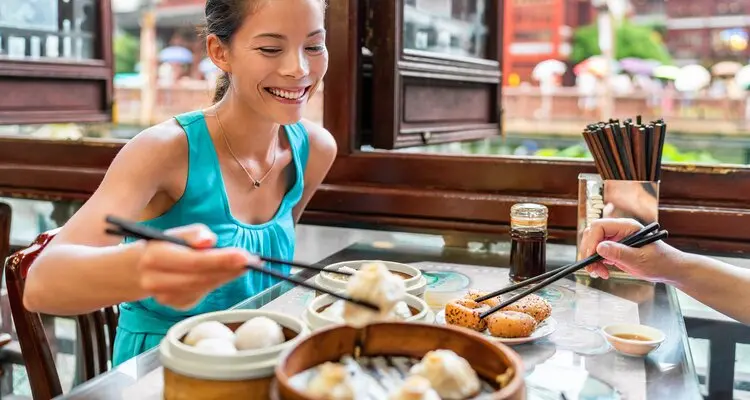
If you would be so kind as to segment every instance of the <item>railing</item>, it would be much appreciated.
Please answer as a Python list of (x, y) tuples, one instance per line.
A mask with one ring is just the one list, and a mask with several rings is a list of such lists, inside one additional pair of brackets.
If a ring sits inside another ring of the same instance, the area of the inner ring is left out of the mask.
[[(625, 119), (641, 115), (645, 118), (663, 117), (669, 122), (670, 130), (685, 133), (720, 134), (750, 134), (750, 112), (747, 99), (713, 98), (702, 94), (691, 98), (677, 93), (669, 99), (656, 94), (651, 96), (641, 93), (635, 93), (624, 96), (615, 96), (614, 101), (614, 114), (611, 118)], [(588, 123), (600, 120), (601, 116), (597, 106), (599, 99), (580, 96), (575, 88), (562, 87), (555, 90), (553, 94), (544, 96), (537, 87), (504, 88), (503, 97), (504, 120), (506, 131), (529, 133), (580, 134), (580, 130)]]
[[(670, 131), (691, 134), (750, 134), (750, 106), (747, 99), (714, 98), (703, 95), (690, 98), (675, 94), (669, 102), (657, 95), (650, 96), (642, 93), (636, 93), (625, 96), (616, 96), (614, 114), (610, 117), (622, 119), (641, 115), (645, 118), (663, 117), (669, 121)], [(504, 122), (506, 131), (527, 134), (562, 134), (579, 135), (582, 128), (588, 123), (600, 120), (601, 116), (596, 104), (598, 99), (587, 99), (579, 95), (576, 88), (562, 87), (555, 90), (553, 94), (546, 96), (542, 94), (538, 87), (505, 87), (503, 91)], [(193, 82), (169, 87), (163, 86), (158, 88), (156, 105), (152, 118), (154, 123), (165, 120), (177, 114), (210, 105), (213, 91), (212, 84)], [(124, 124), (140, 124), (140, 88), (117, 87), (115, 91), (117, 107), (118, 122)], [(322, 122), (323, 91), (321, 87), (313, 97), (305, 111), (305, 117), (316, 122)], [(588, 107), (586, 103), (593, 100), (595, 103)]]

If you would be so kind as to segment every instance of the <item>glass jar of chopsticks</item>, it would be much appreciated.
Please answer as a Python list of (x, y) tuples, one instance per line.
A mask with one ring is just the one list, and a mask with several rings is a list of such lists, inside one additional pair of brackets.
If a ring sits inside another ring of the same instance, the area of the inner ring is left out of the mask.
[[(577, 260), (584, 259), (586, 255), (581, 254), (580, 243), (584, 231), (595, 220), (603, 218), (632, 218), (644, 225), (654, 222), (658, 222), (660, 181), (642, 181), (602, 179), (599, 174), (580, 174), (578, 188), (577, 221)], [(619, 277), (630, 277), (614, 268), (610, 270), (610, 274)], [(585, 274), (585, 271), (579, 271), (578, 274)]]
[[(602, 218), (632, 218), (645, 225), (658, 221), (658, 214), (662, 151), (665, 140), (667, 126), (663, 119), (644, 124), (639, 115), (635, 122), (629, 119), (622, 122), (613, 119), (588, 126), (583, 132), (583, 136), (592, 155), (598, 174), (579, 174), (577, 221), (577, 260), (585, 257), (580, 251), (580, 243), (583, 232), (594, 220)], [(609, 273), (616, 276), (630, 277), (612, 268)]]

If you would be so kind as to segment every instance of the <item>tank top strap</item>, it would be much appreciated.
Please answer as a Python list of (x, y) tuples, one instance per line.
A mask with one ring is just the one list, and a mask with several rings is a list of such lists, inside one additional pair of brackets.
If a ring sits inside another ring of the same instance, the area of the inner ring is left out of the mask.
[(295, 166), (295, 182), (292, 188), (284, 200), (283, 208), (290, 210), (298, 203), (301, 198), (304, 191), (304, 181), (305, 171), (309, 156), (309, 140), (307, 130), (301, 122), (284, 126), (290, 146)]
[(285, 128), (288, 134), (290, 144), (298, 156), (300, 160), (303, 171), (306, 169), (307, 162), (309, 155), (309, 140), (308, 131), (300, 121), (291, 125), (286, 125)]
[(186, 203), (196, 211), (212, 209), (223, 210), (223, 201), (221, 195), (221, 190), (214, 190), (222, 184), (220, 172), (217, 168), (217, 159), (214, 147), (202, 109), (178, 115), (175, 118), (185, 132), (188, 143), (188, 176), (182, 203)]

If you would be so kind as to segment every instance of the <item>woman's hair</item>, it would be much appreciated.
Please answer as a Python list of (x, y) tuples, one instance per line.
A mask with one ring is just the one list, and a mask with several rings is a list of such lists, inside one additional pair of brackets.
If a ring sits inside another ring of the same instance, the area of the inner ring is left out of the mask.
[[(206, 26), (204, 34), (207, 36), (213, 34), (223, 43), (229, 45), (234, 35), (240, 28), (249, 10), (249, 6), (259, 2), (258, 0), (207, 0), (205, 7)], [(217, 81), (213, 101), (215, 104), (222, 99), (230, 87), (229, 73), (223, 72), (219, 77)]]
[[(206, 24), (204, 34), (207, 36), (212, 34), (216, 35), (219, 40), (226, 45), (230, 44), (234, 35), (241, 27), (244, 20), (248, 14), (253, 12), (267, 0), (207, 0), (205, 7)], [(222, 72), (217, 81), (213, 101), (215, 103), (219, 102), (225, 95), (230, 87), (230, 78), (228, 73)], [(325, 7), (325, 0), (320, 0), (321, 6)]]

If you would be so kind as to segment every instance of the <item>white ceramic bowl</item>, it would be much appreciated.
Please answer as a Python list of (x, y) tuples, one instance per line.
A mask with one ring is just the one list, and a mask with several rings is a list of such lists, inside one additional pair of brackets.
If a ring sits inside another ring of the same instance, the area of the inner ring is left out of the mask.
[[(280, 355), (283, 351), (296, 345), (305, 335), (309, 334), (309, 330), (302, 320), (285, 314), (261, 310), (229, 310), (202, 314), (186, 319), (176, 324), (169, 330), (159, 346), (160, 358), (162, 365), (175, 373), (185, 376), (198, 379), (226, 381), (241, 380), (261, 378), (272, 376)], [(243, 350), (231, 355), (208, 354), (199, 352), (192, 346), (185, 344), (181, 340), (193, 327), (202, 322), (209, 321), (218, 321), (226, 324), (241, 323), (258, 316), (265, 316), (275, 321), (285, 328), (297, 333), (295, 337), (280, 344), (262, 349)]]
[[(337, 263), (326, 266), (325, 269), (336, 270), (345, 266), (354, 269), (359, 269), (362, 265), (375, 262), (384, 264), (389, 271), (408, 276), (403, 280), (406, 287), (407, 293), (422, 298), (427, 288), (427, 280), (422, 274), (420, 270), (410, 265), (390, 261), (370, 260), (357, 260)], [(317, 275), (315, 279), (316, 284), (325, 288), (340, 292), (344, 291), (349, 277), (347, 276), (322, 272)]]
[[(603, 327), (602, 331), (605, 337), (612, 346), (619, 352), (625, 355), (637, 357), (642, 357), (646, 355), (659, 347), (666, 337), (663, 332), (655, 328), (649, 326), (636, 324), (614, 324)], [(622, 338), (616, 335), (636, 335), (647, 340), (639, 340)]]
[[(340, 312), (343, 312), (343, 305), (342, 300), (337, 299), (327, 294), (325, 294), (312, 300), (308, 305), (302, 318), (313, 331), (329, 326), (343, 324), (344, 322)], [(422, 299), (413, 295), (407, 294), (404, 300), (407, 306), (416, 310), (416, 314), (404, 320), (404, 322), (414, 322), (433, 323), (435, 316), (433, 312)], [(337, 304), (342, 306), (335, 311), (331, 308), (336, 306)], [(322, 312), (317, 311), (327, 306), (330, 306)]]

